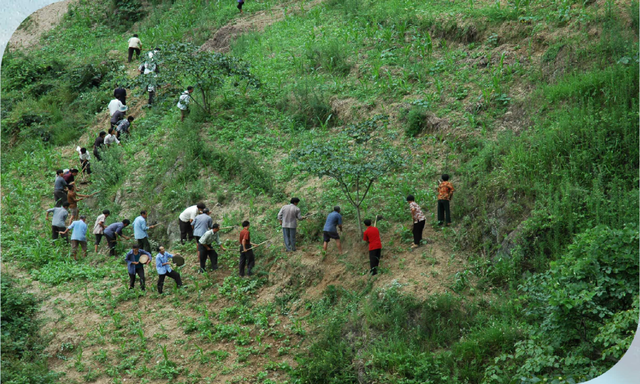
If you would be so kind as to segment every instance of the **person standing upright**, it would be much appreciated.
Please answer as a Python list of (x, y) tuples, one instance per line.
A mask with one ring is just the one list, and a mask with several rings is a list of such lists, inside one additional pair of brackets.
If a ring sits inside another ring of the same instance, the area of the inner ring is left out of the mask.
[(158, 293), (162, 295), (163, 291), (164, 281), (167, 276), (173, 279), (176, 283), (177, 288), (179, 288), (183, 285), (180, 274), (177, 272), (172, 270), (169, 259), (174, 257), (173, 255), (165, 251), (165, 247), (161, 246), (157, 249), (159, 253), (156, 256), (156, 267), (159, 277), (157, 285)]
[(243, 7), (245, 0), (237, 0), (238, 4), (237, 5), (238, 10), (239, 9), (241, 15), (243, 12), (242, 7)]
[(136, 217), (133, 222), (133, 226), (134, 236), (140, 248), (148, 252), (151, 252), (151, 246), (149, 242), (148, 237), (147, 231), (157, 226), (157, 224), (155, 225), (148, 226), (146, 221), (147, 217), (147, 212), (144, 210), (140, 212), (140, 216)]
[(180, 121), (182, 122), (187, 114), (189, 109), (189, 104), (191, 100), (191, 98), (190, 94), (194, 91), (194, 87), (192, 86), (188, 86), (186, 90), (180, 95), (179, 100), (177, 104), (177, 106), (181, 111), (181, 119)]
[(69, 230), (73, 229), (71, 236), (71, 253), (75, 261), (77, 261), (76, 255), (78, 246), (81, 246), (82, 250), (82, 257), (86, 259), (87, 253), (87, 246), (86, 233), (88, 228), (86, 224), (86, 216), (81, 215), (77, 221), (73, 221), (69, 227), (67, 227), (65, 231), (60, 234), (65, 236)]
[(304, 216), (301, 216), (301, 211), (298, 205), (301, 199), (295, 197), (290, 200), (290, 204), (282, 207), (278, 214), (277, 218), (282, 227), (284, 241), (285, 247), (287, 252), (296, 251), (296, 236), (297, 220), (304, 220)]
[(179, 224), (181, 240), (181, 243), (185, 244), (184, 243), (187, 239), (187, 237), (190, 242), (193, 238), (193, 229), (191, 224), (198, 214), (202, 210), (206, 208), (205, 204), (199, 203), (185, 209), (179, 216)]
[(98, 253), (98, 247), (104, 234), (104, 231), (106, 227), (106, 218), (111, 214), (108, 209), (103, 210), (101, 215), (98, 216), (95, 222), (93, 229), (93, 233), (95, 236), (95, 252)]
[(127, 97), (125, 88), (119, 86), (118, 85), (114, 91), (114, 98), (119, 100), (123, 105), (126, 105), (126, 97)]
[[(49, 213), (53, 213), (52, 226), (52, 240), (56, 240), (60, 235), (60, 233), (65, 231), (67, 218), (69, 213), (68, 210), (69, 204), (66, 200), (62, 205), (62, 207), (55, 207), (47, 210), (46, 217), (48, 221)], [(64, 238), (67, 243), (69, 242), (68, 236), (65, 235), (60, 236)]]
[(239, 239), (240, 249), (239, 275), (244, 278), (245, 274), (245, 266), (247, 269), (247, 276), (252, 276), (252, 270), (255, 264), (255, 256), (253, 252), (253, 247), (255, 244), (251, 243), (250, 238), (250, 231), (249, 233), (250, 222), (245, 220), (242, 224), (243, 229), (240, 233)]
[(339, 206), (335, 206), (333, 211), (328, 215), (323, 230), (323, 250), (326, 252), (328, 244), (331, 239), (335, 239), (340, 254), (343, 254), (340, 239), (338, 232), (338, 227), (342, 233), (342, 216), (339, 211), (341, 210)]
[(54, 207), (62, 207), (63, 203), (67, 202), (67, 191), (68, 183), (64, 180), (63, 175), (63, 170), (59, 169), (60, 170), (56, 170), (56, 176), (54, 184)]
[(412, 243), (411, 248), (415, 248), (420, 246), (421, 241), (426, 219), (424, 215), (421, 210), (420, 206), (416, 203), (413, 195), (408, 195), (406, 199), (409, 204), (409, 206), (413, 221), (413, 229), (412, 229), (414, 240), (413, 245)]
[(213, 270), (218, 270), (218, 255), (216, 251), (212, 248), (214, 242), (224, 251), (226, 251), (221, 242), (219, 238), (219, 233), (218, 233), (220, 229), (218, 224), (213, 224), (212, 228), (204, 233), (203, 235), (199, 240), (198, 248), (200, 264), (200, 271), (201, 273), (205, 272), (207, 258), (210, 259), (212, 267), (210, 268)]
[(437, 213), (438, 225), (443, 225), (447, 226), (451, 223), (450, 210), (450, 201), (452, 197), (455, 190), (451, 182), (449, 182), (449, 174), (443, 174), (437, 188), (438, 197), (437, 209)]
[(363, 234), (363, 240), (369, 243), (369, 249), (370, 271), (371, 275), (376, 275), (379, 263), (381, 256), (381, 250), (382, 246), (379, 232), (378, 228), (371, 225), (371, 219), (367, 219), (363, 221), (367, 228)]
[(133, 289), (135, 282), (136, 278), (136, 274), (139, 276), (141, 289), (144, 291), (145, 289), (145, 281), (144, 264), (140, 263), (140, 258), (143, 254), (148, 256), (148, 260), (146, 264), (150, 263), (152, 257), (150, 253), (144, 250), (139, 249), (138, 244), (133, 244), (131, 250), (126, 254), (125, 259), (127, 263), (127, 267), (130, 280), (129, 289)]
[(141, 40), (139, 39), (137, 34), (133, 34), (133, 35), (128, 41), (128, 63), (131, 63), (134, 51), (136, 54), (136, 59), (139, 59), (140, 54), (142, 46)]

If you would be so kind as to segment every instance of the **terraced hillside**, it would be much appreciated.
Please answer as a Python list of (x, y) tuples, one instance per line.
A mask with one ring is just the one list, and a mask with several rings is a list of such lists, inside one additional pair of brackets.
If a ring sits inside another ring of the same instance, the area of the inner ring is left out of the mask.
[[(629, 347), (638, 323), (638, 1), (426, 1), (400, 0), (248, 1), (241, 16), (232, 1), (188, 0), (73, 0), (59, 24), (24, 46), (9, 47), (2, 62), (2, 383), (161, 383), (493, 383), (576, 382), (599, 376), (619, 360)], [(99, 193), (79, 203), (91, 226), (102, 209), (110, 209), (109, 224), (148, 211), (152, 244), (186, 256), (186, 265), (179, 268), (186, 286), (179, 290), (169, 281), (162, 296), (155, 292), (156, 268), (147, 267), (147, 291), (129, 290), (123, 257), (130, 244), (118, 244), (118, 258), (109, 257), (105, 247), (76, 262), (63, 242), (52, 244), (45, 210), (53, 206), (52, 187), (55, 169), (78, 167), (76, 146), (91, 148), (96, 135), (110, 126), (106, 107), (117, 84), (127, 87), (129, 114), (135, 116), (130, 138), (104, 151), (100, 162), (93, 160), (90, 183), (80, 185), (81, 193)], [(195, 202), (204, 202), (224, 228), (220, 270), (199, 274), (195, 244), (180, 245), (177, 215)], [(298, 251), (285, 253), (276, 213), (295, 196), (306, 219), (298, 227)], [(241, 221), (249, 219), (254, 243), (269, 242), (256, 250), (256, 272), (249, 280), (238, 277), (237, 243)], [(378, 217), (383, 246), (380, 275), (368, 275), (368, 250), (357, 219)], [(138, 75), (138, 62), (126, 63), (127, 38), (139, 34), (145, 50), (159, 47), (157, 77)], [(447, 172), (456, 189), (451, 205), (454, 224), (444, 228), (436, 225), (437, 179)], [(330, 242), (328, 252), (322, 251), (322, 227), (334, 205), (342, 206), (344, 255)], [(411, 218), (405, 196), (413, 194), (428, 218), (422, 246), (412, 250)], [(175, 102), (187, 85), (196, 85), (189, 116), (182, 122)], [(156, 103), (149, 107), (145, 90), (150, 82), (157, 87)], [(20, 33), (29, 35), (29, 20)]]

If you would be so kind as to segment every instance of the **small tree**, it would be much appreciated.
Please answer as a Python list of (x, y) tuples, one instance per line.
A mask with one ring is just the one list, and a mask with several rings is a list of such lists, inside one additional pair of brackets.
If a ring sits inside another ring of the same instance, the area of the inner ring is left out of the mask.
[(404, 159), (396, 148), (379, 140), (371, 140), (371, 134), (369, 130), (380, 126), (379, 121), (386, 125), (386, 118), (377, 116), (373, 119), (357, 125), (350, 125), (346, 131), (334, 137), (328, 141), (314, 142), (293, 152), (290, 157), (303, 171), (320, 177), (329, 176), (338, 182), (348, 202), (356, 209), (358, 225), (361, 234), (363, 233), (360, 207), (377, 179), (404, 165)]

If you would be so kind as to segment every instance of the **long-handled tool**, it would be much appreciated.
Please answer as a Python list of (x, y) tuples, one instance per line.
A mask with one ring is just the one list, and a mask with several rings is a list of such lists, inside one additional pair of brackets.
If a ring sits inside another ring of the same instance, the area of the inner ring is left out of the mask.
[(244, 253), (248, 251), (252, 250), (262, 245), (263, 245), (268, 242), (272, 240), (267, 240), (259, 244), (255, 245), (248, 249), (244, 251), (241, 252)]
[(383, 216), (381, 215), (376, 215), (375, 221), (373, 226), (376, 227), (377, 227), (377, 222), (380, 218), (381, 221), (383, 218)]

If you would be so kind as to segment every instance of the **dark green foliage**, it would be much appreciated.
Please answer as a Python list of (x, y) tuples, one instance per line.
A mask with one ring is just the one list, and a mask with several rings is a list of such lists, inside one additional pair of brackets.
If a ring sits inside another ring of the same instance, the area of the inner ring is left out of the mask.
[(120, 29), (125, 29), (140, 19), (144, 16), (144, 12), (142, 9), (142, 3), (138, 0), (111, 0), (111, 5), (112, 15), (109, 20), (111, 25)]
[(17, 287), (15, 281), (4, 273), (1, 284), (2, 312), (2, 382), (9, 384), (44, 384), (56, 382), (58, 375), (48, 369), (46, 359), (41, 354), (44, 347), (43, 342), (39, 336), (40, 325), (35, 317), (37, 310), (38, 301), (31, 294), (27, 294)]
[(425, 130), (427, 121), (426, 120), (426, 111), (423, 107), (415, 106), (406, 112), (406, 117), (405, 126), (404, 130), (407, 137), (414, 137), (420, 134)]

